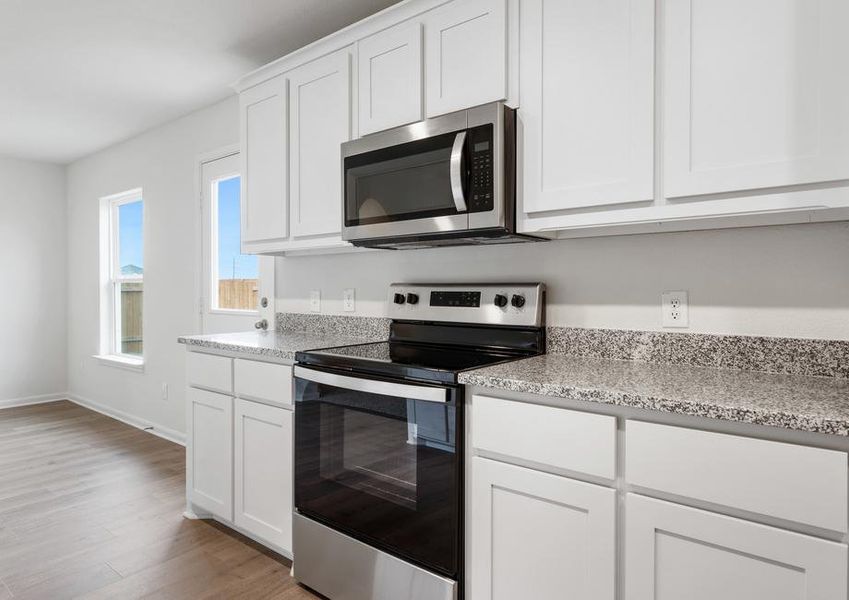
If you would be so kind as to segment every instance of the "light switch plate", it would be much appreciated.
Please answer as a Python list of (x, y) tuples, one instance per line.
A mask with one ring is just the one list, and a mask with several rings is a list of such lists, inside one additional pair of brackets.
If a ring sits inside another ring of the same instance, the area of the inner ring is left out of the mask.
[(310, 290), (310, 312), (321, 312), (321, 294), (320, 290)]
[(353, 288), (343, 289), (343, 311), (348, 312), (355, 312), (355, 291)]
[(685, 328), (689, 326), (688, 311), (688, 295), (687, 291), (670, 291), (662, 293), (662, 326), (666, 328)]

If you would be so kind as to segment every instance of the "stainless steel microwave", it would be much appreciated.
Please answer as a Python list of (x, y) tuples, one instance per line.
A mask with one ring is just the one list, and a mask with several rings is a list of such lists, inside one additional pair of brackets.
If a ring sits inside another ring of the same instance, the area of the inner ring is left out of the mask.
[(342, 176), (343, 182), (342, 237), (356, 246), (397, 249), (474, 244), (510, 243), (540, 239), (516, 233), (516, 111), (499, 102), (453, 113), (370, 135), (342, 144)]

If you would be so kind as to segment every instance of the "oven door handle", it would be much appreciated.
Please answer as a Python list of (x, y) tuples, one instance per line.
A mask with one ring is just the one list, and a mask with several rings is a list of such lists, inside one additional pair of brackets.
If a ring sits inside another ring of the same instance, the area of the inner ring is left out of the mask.
[(453, 145), (450, 160), (450, 180), (452, 193), (455, 206), (458, 212), (467, 212), (467, 205), (463, 188), (462, 172), (461, 168), (466, 136), (466, 131), (461, 131), (456, 136)]
[(345, 389), (396, 397), (442, 403), (446, 403), (448, 398), (448, 392), (447, 388), (420, 386), (345, 376), (327, 372), (308, 369), (298, 366), (294, 366), (294, 376), (301, 379)]

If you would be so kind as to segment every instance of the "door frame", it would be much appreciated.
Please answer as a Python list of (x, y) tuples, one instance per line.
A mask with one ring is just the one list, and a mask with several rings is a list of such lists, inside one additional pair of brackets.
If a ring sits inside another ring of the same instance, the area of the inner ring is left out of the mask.
[[(194, 298), (193, 302), (195, 330), (198, 334), (204, 333), (204, 303), (205, 270), (204, 247), (204, 230), (206, 222), (206, 216), (204, 210), (204, 177), (203, 170), (205, 164), (240, 154), (241, 149), (240, 144), (234, 143), (206, 152), (197, 155), (195, 159), (194, 193), (195, 227), (195, 265)], [(276, 314), (274, 294), (268, 297), (271, 317), (269, 319), (268, 330), (273, 332), (276, 328)], [(273, 261), (273, 257), (260, 257), (260, 261), (267, 258)], [(274, 288), (274, 280), (271, 287)]]

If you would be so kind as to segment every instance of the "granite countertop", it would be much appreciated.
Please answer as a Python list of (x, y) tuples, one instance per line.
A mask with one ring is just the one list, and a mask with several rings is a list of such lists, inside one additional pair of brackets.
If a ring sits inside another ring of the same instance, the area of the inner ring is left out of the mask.
[(179, 337), (177, 341), (190, 346), (293, 361), (296, 352), (307, 350), (366, 343), (378, 340), (368, 337), (357, 337), (326, 332), (285, 331), (261, 331), (187, 336)]
[(465, 372), (460, 375), (460, 383), (547, 396), (749, 423), (810, 432), (849, 436), (849, 379), (776, 374), (728, 369), (646, 363), (633, 361), (578, 357), (561, 354), (549, 354)]

